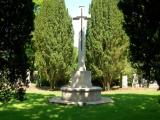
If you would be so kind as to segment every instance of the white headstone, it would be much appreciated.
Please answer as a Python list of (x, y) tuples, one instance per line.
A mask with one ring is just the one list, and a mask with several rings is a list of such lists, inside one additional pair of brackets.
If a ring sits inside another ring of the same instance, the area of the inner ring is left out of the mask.
[(30, 71), (27, 71), (27, 75), (26, 80), (30, 81)]
[(133, 78), (132, 87), (139, 87), (138, 76), (137, 74), (133, 74)]
[(127, 75), (123, 76), (122, 77), (122, 88), (128, 88), (128, 79)]
[(26, 84), (29, 88), (31, 82), (30, 79), (30, 71), (27, 71)]
[(149, 88), (153, 88), (158, 89), (159, 86), (158, 85), (156, 81), (154, 81), (154, 82), (149, 84)]

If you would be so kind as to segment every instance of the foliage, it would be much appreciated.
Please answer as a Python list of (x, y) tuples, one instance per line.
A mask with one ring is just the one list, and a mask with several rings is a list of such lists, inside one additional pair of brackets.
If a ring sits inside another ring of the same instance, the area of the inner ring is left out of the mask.
[(44, 0), (33, 0), (34, 3), (40, 5), (42, 4)]
[(124, 14), (125, 18), (124, 27), (126, 31), (126, 32), (130, 38), (130, 47), (131, 61), (133, 62), (134, 66), (142, 71), (144, 75), (143, 77), (147, 79), (149, 82), (149, 80), (157, 78), (158, 81), (160, 81), (159, 77), (158, 79), (159, 74), (160, 62), (160, 40), (159, 42), (160, 36), (160, 12), (159, 14), (160, 8), (160, 2), (156, 0), (121, 0), (119, 6), (122, 10)]
[(17, 88), (16, 92), (15, 97), (17, 100), (24, 101), (24, 98), (26, 90), (21, 86), (18, 88)]
[(68, 12), (65, 6), (64, 0), (46, 0), (48, 1), (44, 1), (43, 5), (40, 10), (39, 14), (36, 16), (35, 23), (34, 40), (34, 45), (36, 49), (35, 58), (35, 65), (39, 73), (41, 81), (45, 80), (49, 81), (52, 88), (55, 88), (57, 82), (59, 81), (68, 82), (71, 71), (72, 54), (73, 50), (73, 33), (71, 19), (68, 14)]
[[(111, 82), (116, 79), (120, 79), (120, 75), (122, 74), (126, 74), (125, 66), (129, 63), (127, 59), (128, 51), (128, 44), (129, 46), (128, 38), (124, 31), (122, 27), (123, 17), (123, 16), (122, 12), (118, 9), (117, 4), (118, 4), (118, 0), (93, 0), (91, 6), (90, 12), (92, 17), (91, 18), (88, 23), (87, 38), (86, 44), (87, 48), (86, 54), (87, 60), (87, 65), (90, 69), (94, 78), (94, 79), (99, 78), (101, 79), (104, 87), (107, 87), (108, 90), (110, 87)], [(127, 68), (131, 70), (131, 67)]]
[(16, 79), (23, 78), (21, 79), (25, 80), (26, 74), (26, 69), (29, 68), (28, 59), (26, 53), (26, 48), (27, 48), (26, 44), (29, 44), (31, 40), (31, 34), (30, 34), (33, 29), (33, 21), (34, 17), (33, 10), (33, 5), (32, 0), (0, 0), (0, 48), (0, 73), (5, 71), (9, 74), (7, 74), (7, 79), (11, 82), (13, 83)]
[(35, 15), (37, 15), (38, 14), (43, 3), (44, 2), (46, 1), (44, 0), (33, 0), (34, 4), (35, 2), (34, 9)]
[(1, 73), (0, 78), (0, 102), (5, 103), (6, 103), (11, 100), (13, 93), (13, 92), (10, 82), (6, 79), (6, 75), (2, 75)]
[(73, 70), (76, 70), (78, 61), (78, 48), (76, 47), (74, 47), (73, 52), (73, 57), (72, 66)]

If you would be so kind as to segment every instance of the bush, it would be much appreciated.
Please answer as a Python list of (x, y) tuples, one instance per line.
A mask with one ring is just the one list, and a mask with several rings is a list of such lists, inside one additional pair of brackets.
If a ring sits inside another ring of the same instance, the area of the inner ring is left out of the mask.
[(20, 80), (18, 84), (18, 85), (15, 91), (15, 98), (18, 100), (23, 101), (25, 98), (26, 88), (25, 90), (24, 85)]
[(9, 82), (6, 78), (5, 76), (0, 76), (0, 102), (4, 103), (8, 103), (6, 102), (10, 101), (11, 97), (12, 99), (13, 94), (13, 90), (10, 83)]
[(26, 91), (23, 87), (19, 87), (21, 88), (18, 88), (15, 95), (17, 100), (23, 101), (25, 99), (24, 95), (25, 97), (25, 91)]

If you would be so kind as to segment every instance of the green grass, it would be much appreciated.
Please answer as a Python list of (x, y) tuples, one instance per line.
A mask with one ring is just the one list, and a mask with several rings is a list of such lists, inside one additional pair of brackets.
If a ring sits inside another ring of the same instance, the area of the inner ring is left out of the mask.
[(160, 97), (158, 92), (154, 91), (145, 91), (141, 92), (126, 90), (128, 91), (107, 92), (102, 95), (105, 97), (111, 97), (115, 102), (112, 104), (93, 105), (93, 106), (90, 105), (81, 107), (77, 106), (60, 105), (52, 104), (48, 103), (48, 99), (51, 97), (55, 96), (60, 95), (60, 92), (43, 92), (37, 93), (39, 92), (33, 93), (34, 92), (27, 93), (27, 98), (25, 101), (21, 102), (14, 100), (10, 101), (9, 103), (4, 105), (0, 104), (0, 120), (159, 120), (160, 118), (160, 103), (159, 101)]

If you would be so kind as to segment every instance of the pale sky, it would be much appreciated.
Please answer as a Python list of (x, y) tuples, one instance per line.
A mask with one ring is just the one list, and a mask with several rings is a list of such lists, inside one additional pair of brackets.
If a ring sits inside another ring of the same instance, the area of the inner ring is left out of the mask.
[[(84, 16), (88, 16), (89, 14), (88, 15), (89, 6), (91, 2), (91, 0), (65, 0), (66, 6), (68, 9), (70, 16), (73, 17), (80, 16), (80, 10), (79, 6), (85, 6), (83, 9), (83, 14)], [(78, 22), (77, 20), (75, 21), (76, 20), (72, 21), (74, 32), (74, 46), (77, 47), (78, 45), (78, 39), (79, 35), (78, 34), (80, 30), (80, 19)], [(83, 27), (87, 28), (86, 27), (86, 23), (88, 22), (84, 21), (83, 24), (84, 22)]]

